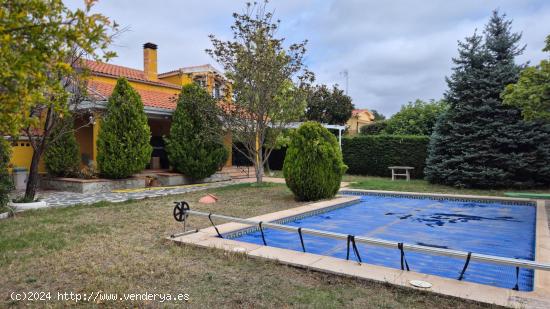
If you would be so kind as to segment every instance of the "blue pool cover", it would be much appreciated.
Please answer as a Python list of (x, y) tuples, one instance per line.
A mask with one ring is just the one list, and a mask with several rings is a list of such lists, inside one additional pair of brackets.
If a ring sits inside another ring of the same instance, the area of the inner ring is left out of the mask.
[[(290, 222), (284, 224), (359, 236), (365, 236), (399, 242), (459, 250), (511, 258), (534, 260), (535, 250), (535, 226), (536, 208), (532, 205), (512, 205), (496, 203), (454, 201), (371, 195), (364, 195), (358, 203)], [(458, 278), (466, 260), (462, 259), (411, 252), (406, 252), (406, 258), (412, 271), (452, 278)], [(471, 261), (462, 280), (512, 289), (516, 283), (516, 268), (512, 267)], [(346, 241), (303, 234), (307, 252), (346, 259)], [(400, 269), (400, 253), (398, 249), (386, 248), (357, 244), (363, 262)], [(300, 239), (297, 233), (271, 229), (263, 227), (267, 245), (301, 251)], [(519, 278), (519, 291), (533, 291), (533, 270), (520, 269)], [(260, 231), (256, 231), (234, 238), (240, 241), (263, 244)], [(352, 251), (349, 259), (356, 259)]]

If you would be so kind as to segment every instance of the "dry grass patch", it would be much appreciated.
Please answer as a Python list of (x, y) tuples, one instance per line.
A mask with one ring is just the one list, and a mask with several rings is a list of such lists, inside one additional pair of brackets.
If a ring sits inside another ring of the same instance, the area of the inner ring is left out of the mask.
[[(190, 295), (188, 307), (300, 307), (331, 308), (344, 307), (367, 308), (424, 308), (433, 307), (474, 308), (487, 306), (475, 303), (372, 282), (361, 281), (294, 268), (267, 261), (250, 259), (243, 255), (216, 250), (175, 245), (164, 238), (182, 228), (172, 218), (173, 201), (186, 200), (196, 209), (241, 217), (249, 217), (302, 205), (293, 200), (290, 192), (283, 185), (267, 185), (259, 187), (244, 184), (225, 188), (208, 190), (220, 198), (218, 204), (200, 205), (196, 201), (207, 192), (197, 192), (176, 196), (117, 204), (102, 203), (92, 206), (83, 206), (27, 212), (13, 219), (0, 221), (0, 282), (1, 308), (7, 305), (19, 307), (33, 305), (43, 307), (43, 303), (10, 301), (9, 293), (13, 291), (51, 291), (56, 297), (58, 291), (87, 293), (100, 291), (108, 293), (186, 293)], [(158, 307), (177, 307), (177, 303), (140, 302), (124, 303), (110, 301), (99, 304), (108, 307)], [(201, 228), (210, 225), (207, 219), (192, 217), (190, 225)], [(53, 302), (47, 304), (53, 307), (63, 307), (67, 305), (91, 306), (87, 303)]]

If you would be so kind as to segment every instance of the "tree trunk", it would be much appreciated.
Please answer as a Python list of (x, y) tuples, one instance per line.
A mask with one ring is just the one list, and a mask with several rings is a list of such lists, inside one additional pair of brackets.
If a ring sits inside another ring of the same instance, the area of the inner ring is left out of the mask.
[(27, 182), (24, 200), (30, 202), (34, 201), (38, 184), (38, 180), (39, 176), (38, 171), (39, 163), (41, 154), (37, 151), (33, 151), (33, 154)]
[(261, 150), (259, 150), (256, 155), (255, 157), (256, 159), (254, 162), (255, 171), (256, 181), (259, 184), (261, 184), (263, 180), (263, 170), (264, 170), (262, 162), (263, 160), (263, 154)]
[(263, 180), (263, 167), (261, 163), (262, 162), (256, 162), (255, 165), (256, 173), (256, 183), (261, 184)]
[(256, 133), (255, 147), (255, 151), (256, 151), (254, 164), (255, 170), (256, 181), (257, 185), (262, 183), (263, 173), (263, 154), (261, 145), (260, 140), (259, 132)]

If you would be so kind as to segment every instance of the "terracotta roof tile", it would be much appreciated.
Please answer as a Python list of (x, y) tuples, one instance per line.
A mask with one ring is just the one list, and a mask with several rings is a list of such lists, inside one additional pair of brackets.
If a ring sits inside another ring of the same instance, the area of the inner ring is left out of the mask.
[(84, 60), (83, 66), (87, 68), (91, 71), (92, 75), (103, 75), (117, 78), (120, 77), (124, 77), (129, 80), (142, 82), (171, 88), (176, 89), (180, 89), (181, 87), (164, 81), (158, 80), (148, 80), (145, 75), (144, 71), (130, 68), (126, 67), (102, 62), (89, 60)]
[(352, 112), (352, 116), (355, 116), (359, 114), (360, 113), (365, 112), (369, 112), (369, 113), (371, 112), (367, 109), (354, 109)]
[[(140, 95), (144, 106), (174, 110), (176, 107), (177, 93), (171, 94), (159, 91), (135, 89)], [(96, 99), (103, 100), (107, 100), (116, 85), (92, 80), (88, 82), (88, 89), (89, 95)]]

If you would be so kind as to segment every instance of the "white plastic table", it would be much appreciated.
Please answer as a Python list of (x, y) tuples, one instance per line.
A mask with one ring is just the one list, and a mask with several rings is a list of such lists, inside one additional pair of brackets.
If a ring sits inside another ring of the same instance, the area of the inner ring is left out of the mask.
[[(413, 168), (415, 167), (405, 166), (390, 166), (387, 168), (391, 169), (392, 175), (392, 181), (394, 181), (397, 175), (398, 176), (405, 176), (407, 181), (410, 181), (410, 171), (415, 169)], [(397, 172), (402, 172), (400, 171), (404, 171), (404, 173), (399, 173)]]

